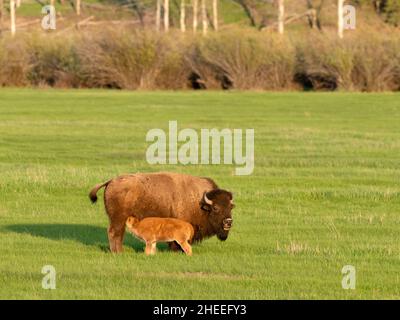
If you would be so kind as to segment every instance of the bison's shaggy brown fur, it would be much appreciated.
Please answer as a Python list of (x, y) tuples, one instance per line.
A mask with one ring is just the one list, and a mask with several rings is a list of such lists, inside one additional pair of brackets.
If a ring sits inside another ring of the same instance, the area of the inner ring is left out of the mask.
[(159, 173), (141, 173), (124, 175), (95, 186), (88, 195), (93, 203), (97, 201), (97, 193), (100, 188), (105, 187), (104, 200), (105, 206), (110, 222), (108, 233), (111, 252), (122, 252), (122, 245), (125, 229), (125, 224), (129, 216), (136, 216), (139, 220), (149, 217), (176, 218), (188, 222), (193, 225), (194, 229), (193, 241), (200, 241), (205, 238), (215, 235), (221, 240), (225, 240), (228, 236), (232, 221), (231, 211), (233, 207), (232, 200), (232, 193), (218, 188), (213, 179), (196, 177), (182, 174), (164, 172)]

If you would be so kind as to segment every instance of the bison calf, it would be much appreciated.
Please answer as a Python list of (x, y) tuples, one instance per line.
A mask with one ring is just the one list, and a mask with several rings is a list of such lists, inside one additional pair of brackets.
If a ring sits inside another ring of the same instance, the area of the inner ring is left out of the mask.
[(134, 234), (138, 238), (142, 240), (146, 243), (145, 253), (148, 255), (156, 253), (156, 242), (169, 242), (176, 241), (185, 253), (190, 256), (192, 255), (192, 249), (190, 243), (192, 240), (194, 234), (194, 230), (191, 224), (181, 220), (172, 218), (160, 218), (154, 217), (141, 220), (131, 216), (127, 218), (126, 225), (128, 230)]

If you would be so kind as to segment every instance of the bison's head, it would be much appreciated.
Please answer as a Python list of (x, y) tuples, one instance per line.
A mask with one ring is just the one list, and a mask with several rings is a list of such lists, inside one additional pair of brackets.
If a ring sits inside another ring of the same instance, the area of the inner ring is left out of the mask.
[(216, 189), (208, 192), (205, 192), (201, 201), (201, 208), (209, 214), (209, 222), (214, 230), (219, 240), (225, 241), (227, 238), (230, 230), (232, 226), (233, 219), (232, 218), (232, 212), (231, 212), (234, 207), (232, 193), (221, 189)]

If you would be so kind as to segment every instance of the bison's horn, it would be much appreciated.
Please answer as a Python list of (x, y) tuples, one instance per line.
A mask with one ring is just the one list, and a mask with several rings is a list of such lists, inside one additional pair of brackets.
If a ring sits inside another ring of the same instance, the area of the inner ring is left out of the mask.
[(211, 205), (212, 205), (212, 201), (211, 200), (207, 198), (207, 193), (204, 193), (204, 200), (206, 204)]

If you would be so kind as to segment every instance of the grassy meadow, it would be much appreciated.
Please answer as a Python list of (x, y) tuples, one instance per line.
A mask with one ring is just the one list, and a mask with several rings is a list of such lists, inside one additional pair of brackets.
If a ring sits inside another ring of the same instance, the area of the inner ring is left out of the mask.
[[(0, 89), (0, 299), (318, 299), (400, 299), (400, 94), (322, 93), (178, 92), (129, 92), (125, 91)], [(109, 254), (106, 230), (108, 221), (102, 201), (93, 206), (86, 195), (95, 184), (125, 172), (172, 171), (212, 177), (222, 187), (235, 193), (234, 225), (227, 241), (222, 243), (214, 237), (193, 247), (193, 258), (169, 251), (161, 243), (157, 256), (145, 257), (141, 243), (126, 234), (123, 254)], [(153, 128), (168, 129), (168, 120), (177, 120), (180, 128), (255, 128), (255, 170), (251, 176), (234, 176), (234, 165), (149, 165), (145, 159), (147, 131)], [(44, 290), (41, 286), (43, 265), (53, 265), (57, 272), (57, 290)], [(356, 267), (356, 290), (343, 290), (341, 269), (345, 264)]]

